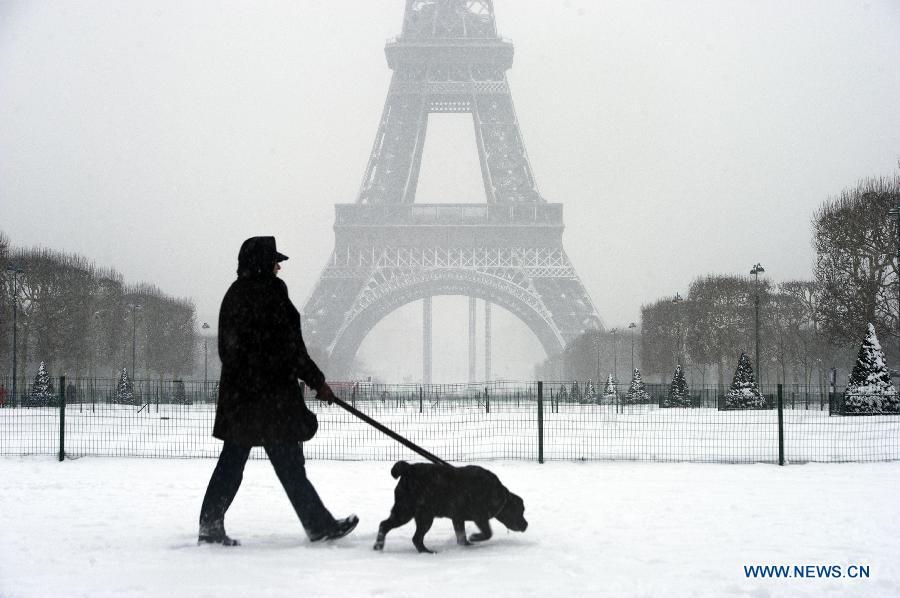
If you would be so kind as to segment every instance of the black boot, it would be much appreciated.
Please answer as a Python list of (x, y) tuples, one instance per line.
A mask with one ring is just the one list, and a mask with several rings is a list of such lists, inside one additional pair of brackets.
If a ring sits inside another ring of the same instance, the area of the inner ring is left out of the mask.
[(314, 542), (322, 540), (335, 540), (343, 537), (349, 534), (357, 526), (359, 519), (354, 513), (346, 518), (335, 520), (335, 526), (330, 530), (314, 534), (310, 534), (310, 541)]
[(218, 525), (201, 525), (198, 537), (198, 544), (209, 543), (221, 544), (224, 546), (236, 546), (241, 545), (239, 541), (228, 536), (225, 532), (223, 523)]

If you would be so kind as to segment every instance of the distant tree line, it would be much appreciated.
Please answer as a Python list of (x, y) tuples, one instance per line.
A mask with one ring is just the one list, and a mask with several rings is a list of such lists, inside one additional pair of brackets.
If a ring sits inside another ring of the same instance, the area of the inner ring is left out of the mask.
[[(116, 377), (124, 366), (135, 378), (132, 368), (132, 341), (135, 346), (137, 377), (178, 376), (192, 373), (196, 343), (196, 324), (195, 307), (190, 300), (169, 297), (153, 285), (125, 285), (121, 274), (113, 270), (98, 268), (82, 256), (56, 252), (45, 248), (19, 249), (11, 247), (8, 238), (0, 232), (0, 267), (2, 271), (0, 310), (0, 360), (5, 376), (12, 372), (12, 331), (14, 286), (17, 297), (17, 367), (19, 375), (31, 378), (42, 360), (54, 375), (66, 372), (70, 375)], [(17, 266), (22, 272), (15, 277), (8, 269)]]
[[(898, 216), (888, 212), (900, 203), (900, 176), (867, 179), (824, 202), (812, 217), (813, 245), (817, 256), (811, 279), (774, 283), (762, 277), (757, 281), (746, 275), (709, 275), (697, 277), (690, 285), (687, 294), (661, 298), (641, 307), (638, 363), (645, 375), (658, 377), (659, 381), (670, 381), (678, 364), (691, 373), (694, 384), (727, 384), (739, 354), (755, 355), (755, 301), (758, 292), (760, 303), (760, 362), (757, 375), (762, 383), (825, 384), (828, 370), (837, 368), (841, 385), (853, 363), (854, 354), (871, 322), (882, 342), (889, 366), (900, 370), (899, 329), (900, 319), (900, 263), (898, 259)], [(612, 371), (611, 355), (615, 354), (622, 372), (622, 358), (631, 359), (627, 331), (619, 328), (616, 352), (610, 330), (588, 331), (572, 341), (561, 354), (553, 355), (536, 368), (538, 377), (564, 380), (598, 377), (598, 359), (604, 373)]]
[(790, 281), (774, 285), (762, 278), (757, 285), (754, 279), (744, 276), (709, 275), (695, 280), (683, 301), (669, 296), (642, 307), (641, 350), (645, 372), (667, 378), (679, 364), (692, 373), (694, 382), (723, 384), (729, 380), (741, 352), (755, 356), (756, 340), (756, 297), (759, 296), (759, 377), (763, 383), (819, 384), (827, 370), (846, 361), (847, 343), (836, 345), (828, 343), (822, 331), (824, 326), (821, 313), (822, 287), (814, 281)]
[(631, 380), (632, 338), (634, 342), (634, 366), (640, 368), (642, 364), (640, 346), (640, 328), (621, 327), (586, 331), (570, 342), (562, 352), (550, 356), (535, 368), (536, 377), (543, 380), (566, 381), (591, 381), (597, 387), (611, 375), (615, 383)]

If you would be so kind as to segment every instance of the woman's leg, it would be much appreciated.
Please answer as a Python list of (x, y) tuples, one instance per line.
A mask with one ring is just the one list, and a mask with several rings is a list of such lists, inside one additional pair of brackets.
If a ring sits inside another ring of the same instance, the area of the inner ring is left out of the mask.
[(210, 480), (203, 500), (200, 516), (200, 537), (201, 541), (222, 542), (225, 537), (224, 524), (224, 515), (231, 504), (241, 484), (243, 471), (250, 452), (251, 448), (226, 441), (223, 445), (219, 458)]
[(336, 525), (334, 518), (322, 502), (314, 487), (308, 479), (305, 470), (305, 460), (302, 449), (302, 443), (292, 442), (288, 443), (269, 444), (264, 447), (292, 505), (310, 539), (319, 539), (325, 534), (333, 531)]

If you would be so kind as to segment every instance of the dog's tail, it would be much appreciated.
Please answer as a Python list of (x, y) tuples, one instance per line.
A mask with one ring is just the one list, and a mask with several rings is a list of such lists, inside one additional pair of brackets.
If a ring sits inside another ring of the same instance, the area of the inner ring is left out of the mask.
[(392, 466), (391, 473), (392, 477), (396, 479), (402, 476), (407, 473), (412, 466), (405, 461), (398, 461)]

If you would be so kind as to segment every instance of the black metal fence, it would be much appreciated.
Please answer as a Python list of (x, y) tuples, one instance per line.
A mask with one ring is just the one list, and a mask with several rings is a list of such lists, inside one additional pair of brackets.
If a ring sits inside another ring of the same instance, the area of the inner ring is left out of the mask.
[[(613, 393), (572, 400), (569, 383), (564, 394), (560, 383), (494, 382), (487, 384), (412, 385), (334, 383), (336, 393), (362, 411), (444, 459), (459, 462), (499, 459), (544, 460), (630, 460), (719, 462), (779, 462), (781, 449), (786, 461), (879, 461), (900, 459), (900, 415), (838, 416), (841, 392), (823, 393), (816, 387), (782, 386), (781, 409), (777, 409), (779, 387), (763, 388), (767, 409), (722, 410), (723, 388), (693, 389), (689, 407), (662, 407), (668, 385), (647, 385), (648, 397), (638, 404), (626, 401), (624, 386)], [(35, 395), (25, 380), (18, 381), (16, 397), (10, 395), (11, 381), (0, 379), (0, 388), (7, 389), (0, 412), (0, 455), (58, 454), (62, 445), (65, 456), (216, 457), (221, 446), (211, 435), (218, 386), (215, 382), (140, 380), (133, 383), (133, 398), (123, 402), (114, 379), (81, 379), (62, 384), (54, 378), (52, 395)], [(418, 459), (415, 454), (337, 406), (319, 403), (308, 390), (307, 402), (320, 419), (319, 434), (304, 447), (308, 457), (321, 459), (376, 460)], [(252, 457), (264, 458), (262, 449), (254, 449)]]

